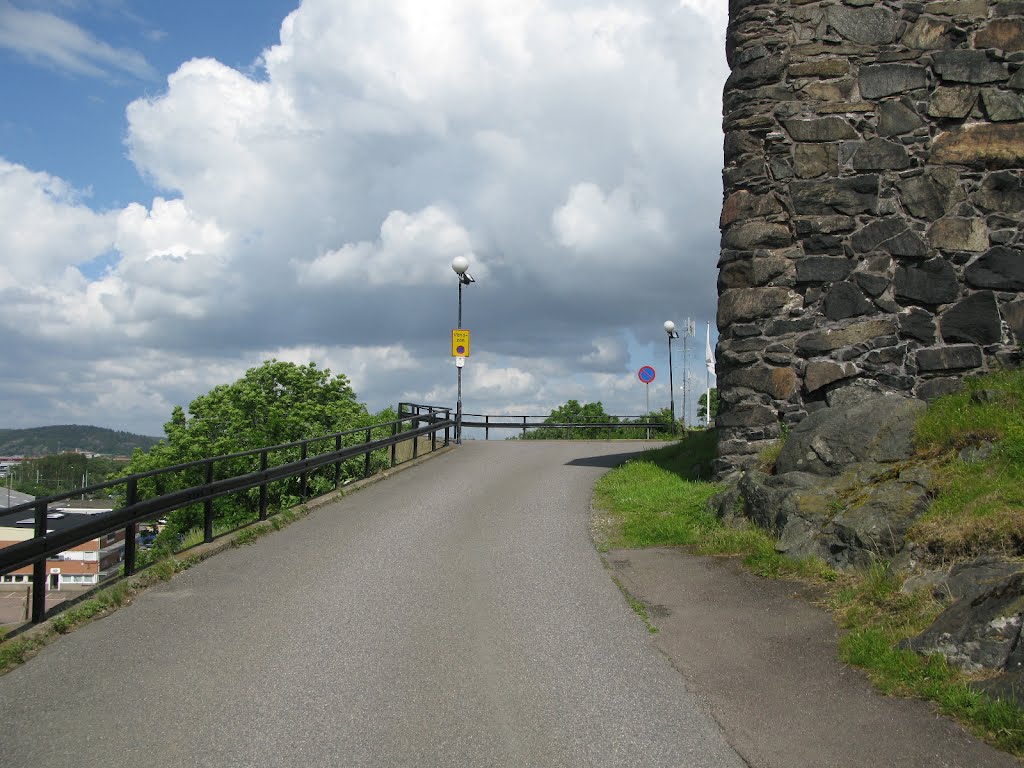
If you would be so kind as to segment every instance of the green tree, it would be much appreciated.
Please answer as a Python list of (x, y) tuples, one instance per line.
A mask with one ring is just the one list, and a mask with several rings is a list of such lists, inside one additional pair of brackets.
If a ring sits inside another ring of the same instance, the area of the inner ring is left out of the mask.
[[(166, 438), (147, 452), (136, 450), (126, 472), (137, 473), (211, 457), (288, 443), (371, 425), (375, 421), (358, 400), (345, 375), (332, 376), (328, 369), (319, 369), (314, 363), (299, 365), (271, 359), (250, 370), (232, 384), (220, 385), (189, 403), (188, 411), (177, 405), (169, 420), (164, 426)], [(228, 526), (239, 525), (257, 516), (260, 491), (253, 489), (215, 501), (215, 517)], [(139, 484), (140, 499), (205, 482), (202, 466), (150, 478)], [(202, 524), (202, 505), (192, 505), (170, 515), (163, 535), (166, 541)], [(279, 508), (298, 501), (299, 478), (271, 485), (269, 492), (271, 506)], [(216, 478), (253, 471), (258, 468), (259, 456), (217, 462)], [(335, 479), (332, 468), (309, 477), (311, 495), (332, 488)], [(299, 447), (275, 451), (270, 457), (271, 466), (299, 459)], [(362, 458), (344, 463), (340, 482), (362, 473)], [(310, 455), (334, 449), (333, 439), (310, 446)], [(353, 435), (346, 445), (363, 441), (366, 434)], [(385, 459), (383, 451), (373, 459), (378, 467)], [(392, 412), (380, 416), (393, 419)]]
[[(601, 402), (580, 404), (577, 400), (569, 400), (567, 403), (551, 411), (550, 415), (543, 424), (567, 424), (580, 425), (600, 423), (618, 423), (618, 419), (606, 413)], [(584, 426), (574, 426), (569, 428), (559, 427), (541, 427), (527, 433), (524, 439), (599, 439), (610, 435), (606, 428), (588, 428)]]
[[(711, 402), (711, 422), (716, 418), (719, 410), (719, 400), (717, 388), (710, 388)], [(698, 419), (706, 419), (707, 415), (707, 392), (699, 397)]]

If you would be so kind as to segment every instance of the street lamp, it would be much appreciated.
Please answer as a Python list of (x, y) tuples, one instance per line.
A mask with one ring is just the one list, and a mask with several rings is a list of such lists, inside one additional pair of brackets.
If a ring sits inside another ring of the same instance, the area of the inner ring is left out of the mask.
[(672, 340), (679, 337), (679, 333), (675, 330), (676, 326), (674, 322), (670, 320), (665, 322), (663, 326), (668, 336), (668, 353), (670, 380), (670, 405), (672, 424), (672, 435), (676, 434), (675, 408), (674, 405), (674, 389), (672, 359)]
[[(465, 256), (457, 256), (452, 261), (451, 266), (458, 279), (458, 321), (457, 328), (462, 330), (462, 287), (476, 281), (468, 274), (469, 262)], [(456, 444), (462, 444), (462, 415), (462, 371), (464, 364), (464, 358), (456, 358), (458, 386), (458, 393), (455, 430)]]

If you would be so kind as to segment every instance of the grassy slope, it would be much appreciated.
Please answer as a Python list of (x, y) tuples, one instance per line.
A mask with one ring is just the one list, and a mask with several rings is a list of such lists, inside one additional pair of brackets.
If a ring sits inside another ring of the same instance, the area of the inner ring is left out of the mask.
[[(1024, 713), (1012, 703), (992, 700), (969, 688), (970, 679), (938, 657), (926, 658), (896, 648), (899, 641), (919, 633), (942, 609), (925, 591), (909, 596), (900, 591), (902, 580), (884, 562), (860, 573), (835, 573), (819, 560), (794, 561), (776, 554), (772, 537), (753, 526), (738, 529), (726, 527), (706, 511), (706, 502), (720, 487), (700, 478), (693, 470), (706, 464), (714, 450), (713, 433), (692, 433), (678, 443), (648, 453), (603, 477), (595, 491), (595, 507), (601, 511), (594, 530), (601, 548), (683, 545), (698, 553), (736, 555), (760, 575), (802, 578), (828, 585), (828, 606), (845, 632), (838, 652), (845, 662), (863, 669), (882, 691), (934, 700), (941, 712), (955, 717), (995, 746), (1024, 757)], [(1020, 555), (1024, 539), (1024, 375), (1010, 371), (970, 381), (964, 392), (935, 402), (922, 419), (918, 431), (919, 459), (939, 466), (941, 482), (935, 504), (910, 533), (936, 563), (988, 552)], [(975, 455), (967, 462), (960, 455), (965, 448)]]

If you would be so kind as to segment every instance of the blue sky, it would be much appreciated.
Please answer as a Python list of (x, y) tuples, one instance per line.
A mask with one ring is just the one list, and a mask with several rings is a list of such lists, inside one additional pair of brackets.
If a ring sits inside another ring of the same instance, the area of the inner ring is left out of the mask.
[[(151, 198), (157, 191), (141, 177), (127, 156), (124, 145), (126, 105), (137, 98), (160, 92), (166, 85), (166, 78), (183, 62), (195, 57), (212, 57), (241, 70), (252, 71), (262, 50), (277, 41), (282, 19), (297, 6), (296, 0), (236, 2), (181, 0), (171, 3), (134, 3), (117, 0), (72, 2), (38, 0), (34, 2), (0, 2), (0, 10), (48, 15), (75, 25), (90, 39), (63, 64), (44, 51), (30, 53), (0, 46), (0, 103), (4, 104), (0, 127), (0, 146), (6, 159), (62, 177), (79, 189), (91, 191), (90, 203), (102, 209)], [(142, 71), (127, 70), (94, 55), (104, 44), (120, 54), (123, 61), (135, 53), (146, 65)], [(81, 70), (95, 67), (103, 72), (102, 77)]]
[[(703, 390), (705, 323), (714, 318), (721, 158), (721, 89), (727, 75), (724, 53), (725, 4), (718, 0), (396, 0), (379, 4), (334, 0), (152, 3), (123, 0), (0, 0), (0, 206), (7, 224), (0, 233), (0, 330), (8, 341), (9, 365), (0, 381), (0, 427), (87, 423), (157, 435), (170, 410), (270, 357), (318, 364), (349, 376), (361, 398), (375, 409), (401, 400), (453, 402), (455, 371), (446, 350), (456, 302), (452, 257), (466, 255), (478, 280), (466, 293), (466, 323), (475, 333), (464, 398), (469, 410), (544, 413), (568, 399), (601, 400), (611, 413), (639, 413), (645, 399), (635, 369), (652, 363), (660, 374), (651, 388), (652, 408), (668, 402), (664, 319), (698, 324), (689, 362), (695, 392)], [(684, 366), (678, 344), (676, 381)]]

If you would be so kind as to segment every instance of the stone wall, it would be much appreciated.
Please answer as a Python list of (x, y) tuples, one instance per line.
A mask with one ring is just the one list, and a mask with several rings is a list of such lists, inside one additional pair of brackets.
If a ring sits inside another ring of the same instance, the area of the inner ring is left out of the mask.
[(725, 161), (718, 308), (719, 473), (750, 464), (756, 453), (813, 410), (827, 406), (835, 391), (856, 382), (929, 398), (957, 387), (963, 376), (1017, 363), (1024, 334), (1024, 107), (1024, 0), (730, 0), (728, 55), (732, 72), (724, 92)]

